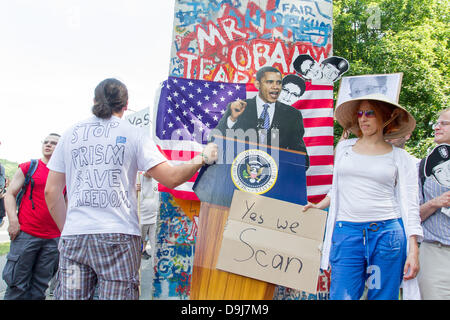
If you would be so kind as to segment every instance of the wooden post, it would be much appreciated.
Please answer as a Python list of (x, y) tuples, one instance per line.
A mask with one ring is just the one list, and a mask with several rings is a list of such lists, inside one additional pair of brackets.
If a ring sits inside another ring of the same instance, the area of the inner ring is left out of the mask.
[(216, 265), (221, 247), (223, 231), (226, 224), (230, 208), (202, 202), (200, 208), (198, 231), (195, 250), (191, 287), (190, 300), (272, 300), (274, 295), (275, 285), (261, 281), (216, 269)]

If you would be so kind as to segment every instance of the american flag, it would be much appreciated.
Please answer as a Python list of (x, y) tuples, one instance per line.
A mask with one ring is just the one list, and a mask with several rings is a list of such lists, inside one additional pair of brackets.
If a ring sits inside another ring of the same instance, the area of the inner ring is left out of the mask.
[[(238, 99), (252, 98), (257, 94), (257, 90), (253, 84), (225, 83), (174, 77), (170, 77), (162, 83), (154, 130), (154, 137), (159, 148), (172, 164), (176, 165), (192, 158), (202, 151), (203, 147), (207, 144), (209, 132), (214, 129), (225, 112), (228, 104)], [(333, 157), (333, 86), (321, 86), (307, 85), (307, 90), (300, 101), (293, 105), (301, 111), (304, 118), (305, 135), (304, 139), (310, 159), (310, 168), (307, 173), (307, 185), (308, 201), (319, 202), (327, 193), (331, 184)], [(192, 188), (197, 177), (197, 173), (187, 182), (174, 189), (169, 189), (162, 185), (158, 185), (159, 191), (171, 193), (174, 197), (189, 200), (198, 200)]]
[(291, 106), (301, 111), (305, 130), (304, 139), (305, 144), (309, 158), (310, 166), (306, 173), (307, 187), (307, 199), (311, 202), (316, 203), (322, 200), (331, 188), (332, 180), (334, 156), (333, 150), (334, 130), (333, 125), (334, 121), (333, 98), (333, 85), (312, 85), (311, 82), (306, 82), (306, 89), (300, 100)]

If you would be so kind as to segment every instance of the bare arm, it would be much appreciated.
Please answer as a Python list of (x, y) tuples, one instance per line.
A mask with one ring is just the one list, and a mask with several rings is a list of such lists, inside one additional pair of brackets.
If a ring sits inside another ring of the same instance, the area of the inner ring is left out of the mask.
[(147, 173), (151, 175), (155, 179), (167, 187), (173, 189), (179, 185), (187, 181), (206, 163), (210, 164), (217, 160), (217, 145), (210, 143), (205, 148), (202, 153), (198, 155), (189, 161), (181, 165), (177, 166), (172, 166), (167, 162), (163, 162), (148, 170)]
[(64, 188), (66, 184), (65, 174), (57, 172), (50, 170), (47, 180), (45, 190), (45, 198), (48, 208), (53, 219), (57, 225), (60, 231), (62, 231), (65, 223), (67, 207), (66, 204), (67, 203), (63, 193)]
[(450, 191), (446, 192), (440, 196), (430, 200), (422, 205), (420, 207), (420, 213), (421, 221), (424, 221), (433, 214), (439, 209), (443, 207), (449, 207), (450, 205)]
[(4, 197), (5, 207), (9, 222), (8, 231), (11, 241), (12, 241), (16, 238), (20, 231), (20, 227), (18, 219), (17, 211), (16, 198), (17, 195), (21, 189), (25, 181), (25, 177), (20, 167), (15, 173)]
[(330, 198), (331, 197), (327, 196), (326, 197), (319, 202), (320, 203), (315, 204), (308, 202), (308, 204), (304, 206), (303, 211), (305, 211), (310, 208), (314, 208), (323, 210), (324, 209), (328, 207), (329, 207), (330, 203)]
[(409, 280), (414, 279), (417, 275), (419, 271), (420, 267), (419, 266), (419, 249), (417, 240), (417, 236), (413, 235), (409, 237), (409, 249), (406, 262), (405, 261), (404, 270), (404, 278), (405, 280)]

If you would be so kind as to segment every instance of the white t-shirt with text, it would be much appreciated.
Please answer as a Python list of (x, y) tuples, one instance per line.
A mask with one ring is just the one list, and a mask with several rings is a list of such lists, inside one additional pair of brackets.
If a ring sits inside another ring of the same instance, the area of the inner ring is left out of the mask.
[(65, 174), (68, 202), (68, 210), (62, 236), (83, 234), (118, 233), (140, 235), (139, 222), (137, 211), (136, 176), (138, 170), (145, 171), (167, 160), (160, 152), (153, 141), (130, 123), (115, 116), (108, 119), (102, 119), (94, 116), (77, 124), (65, 132), (61, 138), (48, 164), (48, 169)]

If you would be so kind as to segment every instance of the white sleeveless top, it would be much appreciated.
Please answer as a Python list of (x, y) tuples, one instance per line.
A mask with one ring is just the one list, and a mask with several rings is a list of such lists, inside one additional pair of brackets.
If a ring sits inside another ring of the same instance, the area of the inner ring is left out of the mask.
[(365, 155), (354, 152), (351, 147), (347, 149), (341, 160), (337, 165), (336, 170), (339, 177), (337, 186), (339, 201), (339, 208), (337, 208), (337, 221), (366, 222), (392, 219), (402, 217), (395, 196), (395, 186), (397, 181), (398, 173), (397, 167), (394, 162), (393, 151), (382, 155)]

